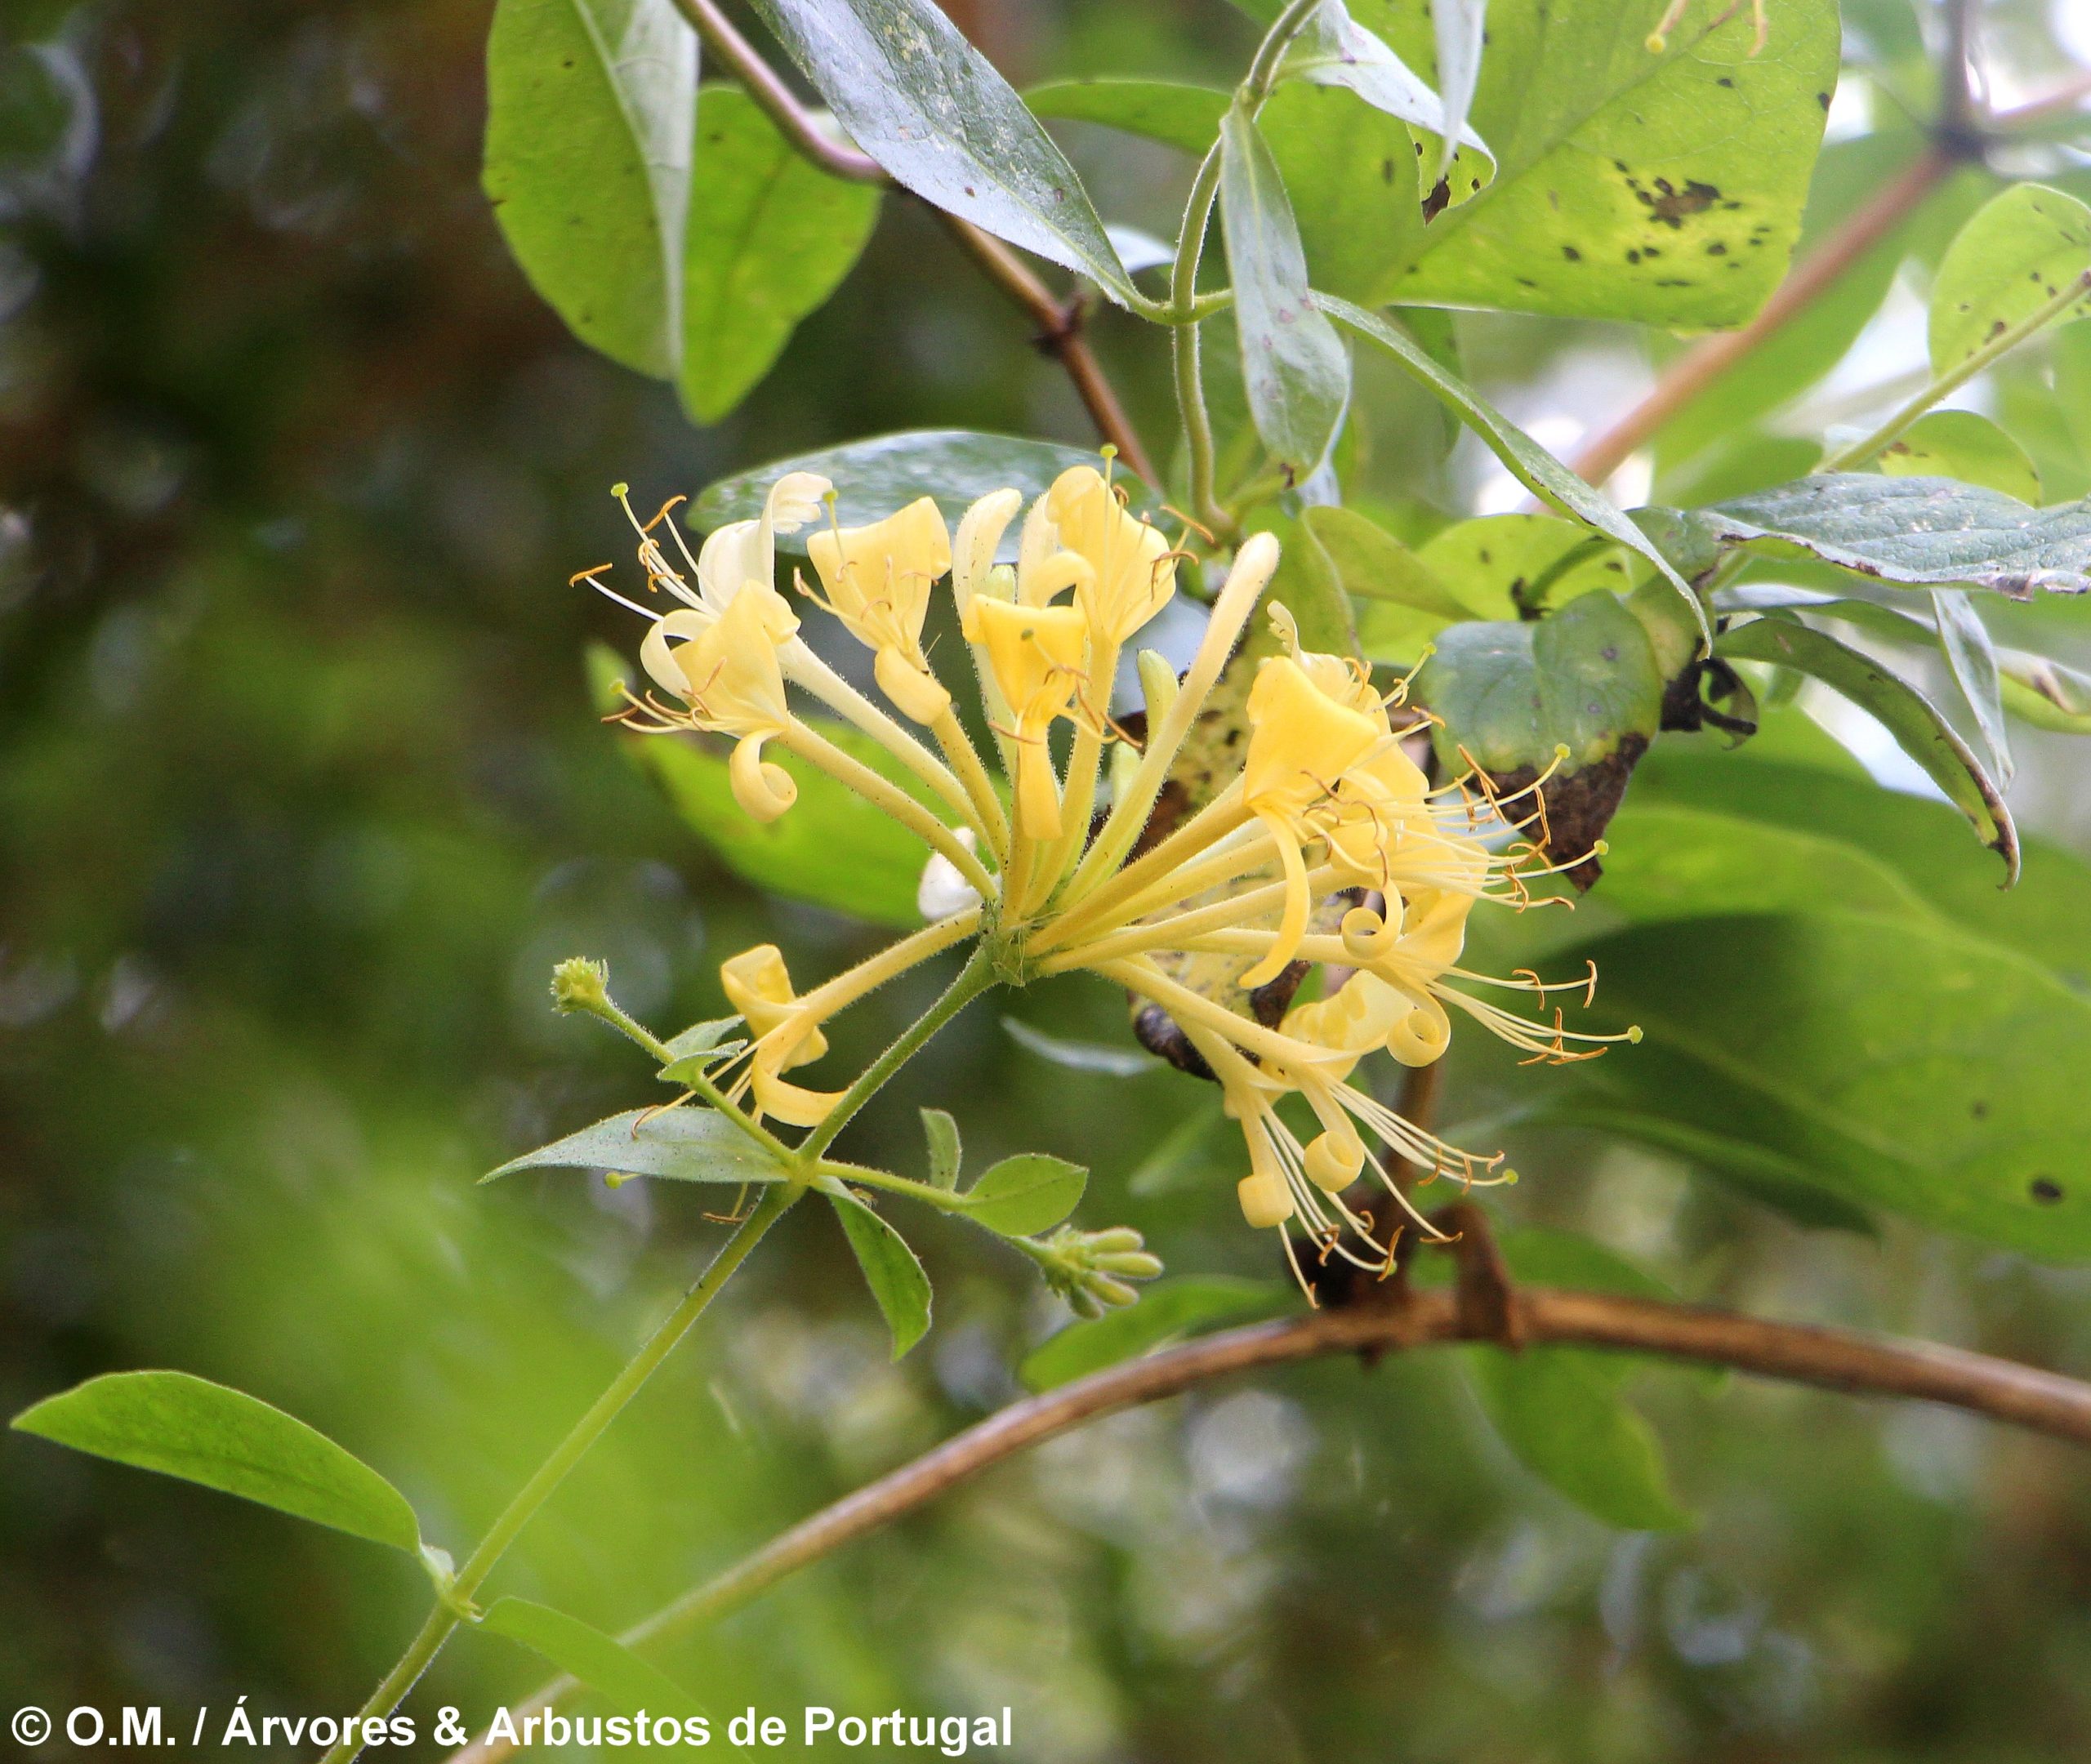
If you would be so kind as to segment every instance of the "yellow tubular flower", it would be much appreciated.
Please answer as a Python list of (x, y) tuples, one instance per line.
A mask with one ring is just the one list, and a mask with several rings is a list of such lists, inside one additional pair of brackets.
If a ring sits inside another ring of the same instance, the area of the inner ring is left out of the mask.
[(696, 609), (680, 609), (656, 621), (641, 644), (641, 662), (657, 684), (688, 706), (690, 726), (740, 737), (729, 764), (730, 786), (741, 808), (760, 822), (774, 821), (793, 806), (797, 786), (782, 768), (760, 759), (763, 742), (782, 733), (791, 722), (777, 648), (796, 631), (798, 621), (771, 586), (750, 581), (717, 617)]
[(820, 515), (823, 500), (833, 489), (828, 479), (811, 473), (795, 472), (779, 479), (766, 495), (763, 514), (759, 519), (731, 523), (715, 530), (704, 541), (697, 559), (698, 595), (702, 604), (714, 613), (723, 612), (745, 584), (752, 581), (769, 588), (775, 586), (775, 535), (794, 533)]
[(1311, 898), (1302, 846), (1313, 835), (1308, 812), (1326, 800), (1345, 771), (1388, 737), (1384, 715), (1371, 716), (1328, 695), (1296, 661), (1281, 657), (1262, 662), (1246, 703), (1251, 733), (1243, 771), (1243, 804), (1270, 831), (1287, 885), (1277, 943), (1242, 979), (1242, 986), (1254, 989), (1275, 978), (1293, 959), (1309, 920)]
[(875, 672), (881, 689), (903, 713), (922, 724), (934, 722), (950, 706), (950, 695), (929, 668), (919, 642), (932, 586), (952, 567), (950, 534), (934, 500), (925, 496), (880, 522), (864, 527), (817, 532), (809, 538), (808, 552), (826, 592), (827, 604), (848, 629), (875, 653)]
[(1077, 602), (1089, 620), (1093, 640), (1114, 650), (1158, 613), (1174, 594), (1175, 560), (1166, 536), (1129, 513), (1103, 476), (1090, 466), (1080, 466), (1063, 472), (1048, 491), (1042, 505), (1056, 529), (1059, 547), (1080, 557), (1089, 565), (1089, 579), (1077, 589)]
[(1025, 607), (990, 598), (983, 593), (969, 601), (964, 614), (964, 635), (984, 650), (990, 671), (1014, 719), (1013, 737), (1017, 747), (1016, 796), (1020, 831), (1033, 840), (1054, 839), (1062, 831), (1062, 806), (1047, 738), (1053, 719), (1066, 712), (1081, 681), (1087, 641), (1086, 621), (1076, 607)]
[(814, 1013), (797, 1000), (782, 953), (776, 946), (765, 944), (746, 951), (720, 964), (721, 983), (731, 1004), (747, 1020), (755, 1040), (748, 1076), (758, 1115), (768, 1114), (791, 1125), (811, 1127), (823, 1120), (840, 1099), (840, 1092), (816, 1092), (786, 1082), (782, 1072), (818, 1060), (828, 1048)]

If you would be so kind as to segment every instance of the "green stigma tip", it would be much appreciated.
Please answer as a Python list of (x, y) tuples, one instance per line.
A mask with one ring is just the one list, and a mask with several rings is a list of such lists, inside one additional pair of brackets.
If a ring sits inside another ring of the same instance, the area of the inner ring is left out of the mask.
[(629, 484), (623, 482), (619, 482), (611, 486), (611, 493), (615, 499), (622, 500), (629, 492)]
[(1500, 1177), (1500, 1182), (1505, 1185), (1515, 1185), (1520, 1179), (1518, 1173), (1513, 1168), (1505, 1169)]
[(1667, 38), (1662, 33), (1650, 33), (1645, 41), (1645, 47), (1649, 53), (1660, 56), (1665, 53), (1667, 48)]
[(1593, 842), (1590, 849), (1592, 856), (1601, 857), (1608, 854), (1609, 849), (1608, 841), (1600, 839)]
[(1554, 745), (1554, 755), (1556, 760), (1564, 761), (1570, 757), (1571, 751), (1567, 744), (1563, 742)]
[(1630, 1027), (1626, 1037), (1630, 1045), (1637, 1045), (1643, 1040), (1643, 1031), (1638, 1025)]

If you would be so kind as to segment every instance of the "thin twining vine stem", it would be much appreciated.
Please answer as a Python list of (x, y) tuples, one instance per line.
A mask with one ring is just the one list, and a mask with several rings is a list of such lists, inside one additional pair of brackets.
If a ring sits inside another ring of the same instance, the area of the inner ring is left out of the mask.
[[(1102, 438), (1116, 448), (1129, 469), (1151, 484), (1161, 482), (1140, 438), (1084, 332), (1085, 301), (1079, 294), (1059, 299), (1005, 243), (961, 218), (938, 212), (938, 216), (985, 274), (1028, 314), (1038, 327), (1037, 345), (1063, 368)], [(675, 0), (677, 9), (698, 33), (709, 57), (733, 74), (799, 154), (830, 175), (849, 180), (891, 186), (894, 181), (874, 158), (825, 133), (782, 79), (711, 0)]]
[[(627, 1630), (621, 1639), (632, 1647), (659, 1642), (739, 1609), (791, 1574), (914, 1511), (994, 1464), (1097, 1418), (1247, 1371), (1337, 1354), (1376, 1355), (1475, 1339), (1452, 1292), (1430, 1290), (1393, 1303), (1369, 1303), (1219, 1333), (1105, 1370), (1009, 1406), (892, 1472), (842, 1497)], [(2091, 1384), (1977, 1352), (1826, 1327), (1765, 1321), (1723, 1311), (1612, 1294), (1523, 1287), (1511, 1294), (1518, 1336), (1526, 1346), (1569, 1345), (1675, 1357), (1855, 1394), (1902, 1396), (1943, 1403), (2079, 1444), (2091, 1445)], [(456, 1753), (449, 1764), (497, 1764), (513, 1753), (512, 1744), (482, 1740)], [(564, 1677), (546, 1686), (515, 1712), (517, 1722), (578, 1692), (579, 1686)]]
[[(437, 1601), (399, 1659), (368, 1698), (341, 1740), (325, 1753), (321, 1764), (348, 1764), (362, 1752), (368, 1723), (395, 1710), (457, 1629), (475, 1617), (473, 1597), (531, 1520), (691, 1329), (756, 1245), (810, 1187), (841, 1179), (915, 1192), (922, 1186), (827, 1160), (822, 1155), (862, 1105), (970, 1000), (996, 982), (992, 944), (984, 939), (941, 996), (867, 1068), (819, 1126), (796, 1147), (786, 1145), (698, 1073), (681, 1080), (765, 1150), (780, 1165), (776, 1178), (763, 1185), (761, 1198), (698, 1279), (512, 1499), (461, 1566), (439, 1580)], [(665, 1067), (675, 1058), (671, 1049), (601, 991), (577, 1004), (625, 1035)], [(918, 1196), (944, 1205), (951, 1197), (925, 1190)]]
[(347, 1764), (362, 1751), (368, 1723), (396, 1709), (456, 1629), (470, 1615), (472, 1597), (531, 1519), (690, 1329), (749, 1253), (805, 1190), (802, 1181), (780, 1181), (767, 1185), (762, 1199), (682, 1299), (526, 1482), (447, 1586), (402, 1656), (368, 1698), (344, 1738), (326, 1753), (322, 1764)]
[(2091, 269), (2070, 279), (2042, 305), (1974, 350), (1964, 361), (1937, 377), (1897, 409), (1870, 434), (1826, 456), (1817, 470), (1833, 472), (1863, 465), (1875, 458), (1931, 408), (1965, 382), (2091, 296)]

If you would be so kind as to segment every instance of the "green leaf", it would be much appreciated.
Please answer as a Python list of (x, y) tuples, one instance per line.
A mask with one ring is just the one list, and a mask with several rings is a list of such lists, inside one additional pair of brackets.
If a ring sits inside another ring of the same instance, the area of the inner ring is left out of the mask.
[(597, 1693), (622, 1713), (634, 1716), (642, 1710), (685, 1721), (704, 1719), (702, 1706), (673, 1680), (617, 1640), (577, 1619), (549, 1606), (511, 1596), (496, 1601), (479, 1619), (477, 1628), (518, 1643)]
[(1436, 70), (1444, 119), (1438, 131), (1441, 138), (1441, 154), (1427, 181), (1433, 185), (1447, 181), (1453, 170), (1459, 141), (1472, 135), (1467, 122), (1477, 91), (1487, 35), (1488, 0), (1435, 0), (1432, 8), (1436, 51)]
[(1087, 276), (1123, 305), (1138, 297), (1075, 171), (1010, 86), (930, 0), (751, 0), (754, 10), (773, 30), (857, 145), (921, 198), (1026, 250)]
[(1375, 660), (1411, 663), (1445, 625), (1474, 615), (1416, 552), (1355, 510), (1334, 506), (1308, 509), (1303, 523), (1336, 586), (1357, 604), (1357, 640), (1362, 653)]
[(1443, 721), (1433, 733), (1447, 767), (1461, 767), (1464, 753), (1491, 774), (1547, 766), (1559, 745), (1569, 749), (1563, 772), (1570, 774), (1619, 754), (1623, 742), (1652, 741), (1660, 719), (1663, 684), (1646, 630), (1616, 595), (1581, 595), (1554, 617), (1535, 621), (1463, 623), (1441, 632), (1437, 649), (1416, 676), (1414, 694)]
[(1399, 58), (1386, 41), (1353, 19), (1342, 0), (1322, 0), (1283, 57), (1280, 77), (1343, 88), (1354, 94), (1374, 109), (1435, 136), (1442, 146), (1433, 156), (1431, 184), (1441, 180), (1461, 145), (1472, 149), (1473, 175), (1482, 184), (1494, 174), (1493, 158), (1482, 140), (1463, 122), (1479, 59), (1479, 22), (1473, 0), (1454, 0), (1438, 29), (1441, 45), (1448, 23), (1465, 59), (1462, 69), (1466, 90), (1461, 94), (1460, 118), (1448, 118), (1447, 104)]
[(1343, 341), (1310, 296), (1304, 256), (1281, 173), (1246, 104), (1237, 101), (1222, 118), (1219, 194), (1246, 396), (1257, 431), (1274, 458), (1295, 483), (1309, 477), (1326, 457), (1344, 415), (1350, 390), (1349, 362)]
[[(1670, 469), (1730, 439), (1813, 385), (1840, 362), (1889, 293), (1924, 209), (1883, 238), (1781, 324), (1774, 327), (1656, 431), (1656, 460), (1668, 496)], [(1927, 155), (1929, 144), (1919, 132), (1907, 127), (1826, 145), (1814, 167), (1798, 254), (1801, 258), (1849, 221), (1851, 216)], [(1808, 470), (1812, 461), (1758, 481), (1775, 482)], [(1692, 493), (1694, 501), (1713, 500), (1719, 492)], [(1781, 437), (1789, 446), (1807, 444)]]
[(1824, 633), (1782, 617), (1763, 617), (1726, 632), (1716, 644), (1721, 659), (1768, 662), (1820, 679), (1880, 720), (1903, 750), (1964, 813), (1986, 845), (1998, 852), (2006, 865), (2007, 882), (2017, 880), (2020, 861), (2017, 831), (2000, 795), (1964, 742), (1922, 694), (1868, 657)]
[(198, 1484), (417, 1556), (421, 1544), (417, 1521), (406, 1498), (374, 1469), (302, 1421), (252, 1396), (180, 1371), (149, 1370), (105, 1374), (38, 1403), (14, 1418), (12, 1428), (93, 1455)]
[(1051, 1036), (1015, 1018), (1005, 1016), (1001, 1019), (1005, 1032), (1028, 1051), (1048, 1062), (1071, 1070), (1118, 1078), (1139, 1078), (1162, 1069), (1160, 1062), (1137, 1049), (1112, 1043), (1086, 1041)]
[(1080, 1202), (1087, 1180), (1087, 1169), (1058, 1157), (1039, 1152), (1010, 1156), (991, 1167), (961, 1197), (967, 1204), (966, 1215), (974, 1223), (1004, 1236), (1031, 1236), (1049, 1230), (1065, 1220)]
[(1645, 1038), (1635, 1049), (1563, 1072), (1558, 1094), (1622, 1107), (1621, 1130), (1636, 1114), (1695, 1134), (1751, 1150), (1745, 1175), (1774, 1172), (1852, 1205), (1882, 1209), (2053, 1261), (2091, 1257), (2091, 1002), (2034, 961), (1945, 922), (1822, 909), (1804, 913), (1704, 919), (1631, 929), (1585, 947), (1601, 975), (1595, 1013), (1604, 1024), (1639, 1023)]
[(1659, 742), (1636, 771), (1634, 803), (1695, 806), (1847, 843), (1889, 868), (1947, 921), (2040, 962), (2080, 989), (2091, 990), (2091, 868), (2071, 852), (2035, 838), (2026, 842), (2025, 873), (2010, 892), (2000, 891), (1994, 865), (1981, 849), (1968, 843), (1961, 816), (1946, 804), (1883, 789), (1863, 775), (1839, 774), (1809, 763), (1752, 760), (1758, 740), (1732, 755), (1696, 737), (1670, 737)]
[(865, 1279), (888, 1325), (892, 1338), (894, 1360), (901, 1359), (930, 1328), (932, 1296), (930, 1281), (915, 1254), (890, 1223), (838, 1183), (825, 1187)]
[(2077, 595), (2091, 590), (2091, 503), (2076, 502), (2037, 510), (1995, 491), (1946, 479), (1826, 472), (1679, 517), (1705, 541), (1803, 554), (1878, 581), (1919, 586), (1968, 585), (2023, 599), (2039, 590)]
[(1551, 515), (1513, 513), (1456, 522), (1433, 535), (1420, 550), (1420, 560), (1466, 605), (1469, 617), (1500, 620), (1522, 619), (1594, 590), (1606, 589), (1621, 595), (1631, 586), (1626, 566), (1616, 547), (1594, 538), (1587, 527)]
[[(837, 488), (836, 518), (844, 525), (863, 524), (881, 518), (921, 495), (933, 494), (947, 519), (955, 521), (974, 500), (1005, 488), (1016, 488), (1028, 500), (1043, 493), (1060, 474), (1073, 466), (1098, 466), (1096, 452), (1041, 441), (960, 430), (930, 430), (894, 434), (774, 461), (712, 483), (692, 505), (692, 523), (706, 532), (733, 521), (760, 518), (769, 488), (787, 472), (810, 471), (831, 479)], [(1112, 479), (1129, 492), (1129, 505), (1136, 514), (1155, 510), (1154, 493), (1118, 463)], [(803, 555), (808, 530), (776, 537), (778, 551)], [(1013, 523), (1007, 558), (1015, 555)]]
[(752, 100), (736, 87), (710, 84), (701, 91), (698, 151), (684, 243), (683, 340), (679, 385), (684, 408), (700, 422), (714, 422), (733, 409), (772, 367), (800, 321), (824, 302), (856, 263), (876, 222), (881, 194), (875, 186), (836, 179), (821, 172), (792, 147)]
[(1317, 304), (1341, 323), (1378, 345), (1478, 434), (1516, 479), (1541, 501), (1618, 541), (1652, 562), (1690, 607), (1703, 635), (1711, 639), (1702, 608), (1669, 559), (1639, 525), (1506, 418), (1397, 327), (1380, 316), (1332, 296), (1317, 296)]
[[(794, 808), (772, 822), (760, 824), (747, 814), (733, 795), (726, 756), (673, 737), (631, 737), (631, 752), (656, 774), (682, 818), (734, 872), (767, 891), (820, 905), (874, 924), (914, 930), (923, 923), (916, 898), (930, 849), (915, 835), (809, 761), (773, 746), (765, 760), (781, 765), (799, 786)], [(807, 724), (940, 816), (947, 812), (885, 749), (851, 727), (810, 715)]]
[[(1497, 154), (1496, 180), (1400, 240), (1379, 301), (1494, 307), (1694, 329), (1739, 324), (1777, 286), (1787, 268), (1839, 65), (1839, 33), (1835, 0), (1794, 0), (1775, 9), (1766, 50), (1754, 56), (1749, 9), (1692, 8), (1662, 56), (1646, 50), (1646, 24), (1610, 0), (1493, 0), (1472, 122)], [(1433, 8), (1359, 0), (1356, 13), (1414, 68), (1435, 63)]]
[[(1956, 235), (1933, 280), (1929, 320), (1929, 351), (1935, 373), (1945, 374), (2055, 297), (2064, 283), (2091, 270), (2091, 208), (2071, 195), (2038, 184), (2025, 182), (2009, 188), (1982, 207)], [(2091, 296), (2070, 310), (2071, 318), (2091, 312)]]
[(1407, 126), (1338, 88), (1297, 82), (1281, 85), (1255, 122), (1269, 149), (1290, 202), (1312, 286), (1331, 293), (1369, 301), (1385, 277), (1390, 241), (1399, 238), (1419, 211), (1416, 140)]
[(659, 1071), (663, 1081), (684, 1084), (707, 1071), (712, 1066), (746, 1049), (747, 1040), (732, 1034), (743, 1025), (744, 1019), (737, 1016), (699, 1022), (679, 1033), (664, 1044), (671, 1058)]
[(1197, 1276), (1163, 1279), (1145, 1288), (1138, 1303), (1090, 1321), (1076, 1322), (1059, 1330), (1028, 1355), (1019, 1367), (1019, 1379), (1033, 1392), (1046, 1391), (1160, 1348), (1204, 1329), (1268, 1316), (1291, 1307), (1293, 1294), (1277, 1282), (1224, 1276)]
[(1624, 1401), (1586, 1357), (1542, 1348), (1514, 1355), (1491, 1347), (1468, 1349), (1468, 1368), (1481, 1404), (1506, 1445), (1526, 1468), (1587, 1511), (1608, 1523), (1631, 1531), (1685, 1529), (1693, 1522), (1670, 1493), (1659, 1442), (1645, 1419)]
[(1221, 119), (1232, 103), (1232, 93), (1216, 88), (1159, 80), (1092, 78), (1050, 82), (1028, 89), (1024, 98), (1034, 113), (1041, 117), (1086, 122), (1119, 129), (1201, 157), (1217, 138)]
[[(1313, 287), (1369, 302), (1389, 267), (1389, 244), (1414, 225), (1420, 203), (1416, 165), (1417, 145), (1406, 124), (1338, 88), (1294, 80), (1280, 85), (1256, 119), (1288, 192)], [(1232, 96), (1225, 91), (1162, 81), (1105, 78), (1052, 82), (1029, 91), (1027, 99), (1038, 114), (1111, 127), (1202, 158), (1215, 141)]]
[(932, 1186), (944, 1190), (955, 1189), (961, 1168), (962, 1152), (959, 1127), (954, 1117), (943, 1109), (923, 1107), (920, 1111), (927, 1143), (929, 1159), (929, 1179)]
[(1932, 910), (1895, 869), (1856, 846), (1826, 835), (1773, 826), (1705, 808), (1642, 799), (1637, 788), (1608, 829), (1601, 898), (1605, 906), (1641, 923), (1723, 915), (1808, 910), (1827, 900), (1848, 910), (1933, 920)]
[(1955, 479), (1993, 491), (2035, 507), (2041, 501), (2041, 483), (2036, 467), (2022, 447), (1990, 419), (1972, 411), (1936, 410), (1922, 417), (1880, 454), (1880, 470), (1892, 476), (1922, 476)]
[(2036, 726), (2055, 733), (2077, 735), (2091, 734), (2091, 675), (2035, 653), (2007, 649), (1998, 652), (2003, 702), (2009, 712)]
[(680, 351), (683, 246), (696, 111), (697, 38), (669, 0), (497, 0), (488, 49), (488, 118), (483, 184), (510, 246), (533, 286), (582, 340), (627, 367), (658, 377), (672, 377)]
[(1941, 588), (1931, 591), (1940, 648), (1961, 697), (1973, 719), (1982, 742), (1988, 770), (2000, 787), (2009, 783), (2014, 771), (2006, 726), (1998, 657), (1985, 624), (1965, 590)]
[(769, 1154), (741, 1129), (711, 1108), (693, 1105), (665, 1109), (626, 1111), (503, 1164), (480, 1179), (484, 1183), (535, 1168), (569, 1168), (687, 1181), (739, 1184), (774, 1182), (780, 1178), (780, 1169)]

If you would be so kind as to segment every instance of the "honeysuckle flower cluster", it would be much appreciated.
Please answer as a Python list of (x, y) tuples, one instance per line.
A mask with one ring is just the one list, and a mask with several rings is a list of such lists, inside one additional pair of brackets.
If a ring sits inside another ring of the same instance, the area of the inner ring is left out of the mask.
[[(827, 1021), (894, 976), (966, 941), (987, 938), (1007, 979), (1088, 969), (1166, 1011), (1217, 1082), (1246, 1147), (1238, 1202), (1252, 1227), (1279, 1228), (1291, 1256), (1295, 1220), (1313, 1251), (1384, 1271), (1392, 1233), (1375, 1232), (1365, 1182), (1421, 1225), (1404, 1183), (1447, 1177), (1465, 1185), (1514, 1180), (1501, 1163), (1450, 1146), (1353, 1082), (1360, 1060), (1379, 1049), (1413, 1067), (1442, 1055), (1458, 1012), (1545, 1062), (1589, 1058), (1607, 1038), (1568, 1031), (1536, 975), (1491, 981), (1459, 966), (1469, 911), (1483, 900), (1523, 906), (1543, 862), (1514, 804), (1470, 778), (1433, 789), (1391, 717), (1402, 689), (1382, 695), (1360, 662), (1306, 649), (1285, 606), (1267, 607), (1274, 650), (1255, 665), (1242, 764), (1197, 811), (1157, 839), (1149, 824), (1174, 762), (1250, 625), (1280, 559), (1275, 538), (1254, 535), (1235, 552), (1193, 660), (1181, 677), (1151, 650), (1136, 657), (1146, 702), (1143, 740), (1112, 719), (1109, 698), (1124, 648), (1173, 598), (1180, 553), (1112, 483), (1108, 463), (1068, 470), (1023, 514), (1011, 566), (994, 561), (1023, 498), (1005, 489), (973, 503), (953, 533), (927, 496), (866, 527), (840, 528), (827, 481), (800, 471), (777, 481), (759, 518), (722, 527), (693, 556), (668, 508), (635, 528), (649, 589), (671, 604), (664, 614), (614, 595), (592, 571), (580, 577), (649, 620), (640, 653), (651, 688), (627, 696), (619, 720), (643, 733), (705, 732), (734, 741), (729, 777), (739, 806), (761, 822), (791, 812), (796, 787), (764, 751), (773, 743), (864, 795), (930, 848), (918, 902), (929, 924), (866, 961), (801, 994), (774, 945), (742, 951), (720, 973), (751, 1042), (716, 1080), (733, 1100), (786, 1125), (817, 1127), (842, 1097), (787, 1076), (823, 1058)], [(796, 590), (870, 649), (881, 707), (815, 654), (776, 580), (776, 538), (820, 522), (805, 546), (817, 581)], [(993, 746), (976, 749), (922, 643), (931, 597), (947, 579)], [(942, 806), (939, 814), (844, 751), (795, 708), (795, 691), (873, 739)], [(1251, 991), (1318, 969), (1326, 990), (1268, 1025), (1246, 1010)], [(1549, 1018), (1534, 1022), (1475, 996), (1477, 984), (1536, 996)], [(1191, 965), (1229, 977), (1220, 987), (1186, 983)]]

